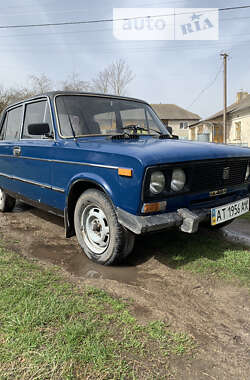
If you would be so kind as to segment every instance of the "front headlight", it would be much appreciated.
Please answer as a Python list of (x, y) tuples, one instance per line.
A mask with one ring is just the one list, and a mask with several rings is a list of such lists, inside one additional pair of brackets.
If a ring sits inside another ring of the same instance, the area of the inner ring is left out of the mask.
[(183, 190), (184, 187), (186, 183), (186, 175), (183, 169), (177, 168), (178, 169), (174, 169), (172, 174), (171, 187), (172, 190), (177, 192)]
[(151, 193), (156, 195), (161, 193), (164, 190), (165, 186), (165, 178), (164, 174), (160, 171), (156, 171), (151, 174), (150, 183), (150, 191)]
[(248, 163), (245, 177), (245, 181), (247, 181), (249, 179), (250, 175), (250, 163), (249, 165)]

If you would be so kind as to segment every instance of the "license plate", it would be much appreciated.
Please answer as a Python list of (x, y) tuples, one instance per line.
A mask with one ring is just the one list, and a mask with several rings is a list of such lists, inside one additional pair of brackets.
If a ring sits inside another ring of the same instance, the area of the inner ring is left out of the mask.
[(246, 198), (239, 201), (228, 204), (215, 208), (211, 209), (211, 225), (216, 225), (224, 222), (244, 214), (248, 212), (249, 210), (249, 198)]

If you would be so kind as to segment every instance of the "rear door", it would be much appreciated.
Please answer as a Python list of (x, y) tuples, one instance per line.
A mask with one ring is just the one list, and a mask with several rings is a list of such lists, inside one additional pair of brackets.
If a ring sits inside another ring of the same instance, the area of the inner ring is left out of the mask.
[(0, 134), (0, 186), (7, 190), (14, 192), (17, 192), (18, 186), (17, 182), (13, 179), (15, 168), (16, 160), (16, 156), (14, 155), (15, 147), (18, 143), (20, 139), (20, 134), (22, 122), (23, 114), (23, 106), (19, 105), (12, 108), (7, 111), (4, 115), (2, 122)]

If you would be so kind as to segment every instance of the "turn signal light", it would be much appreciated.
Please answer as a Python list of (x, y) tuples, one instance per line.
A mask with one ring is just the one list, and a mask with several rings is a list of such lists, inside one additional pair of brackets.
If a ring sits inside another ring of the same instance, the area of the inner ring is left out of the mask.
[(145, 213), (149, 213), (161, 211), (165, 210), (167, 203), (168, 202), (164, 201), (163, 202), (145, 203), (142, 208), (142, 212)]
[(118, 173), (121, 177), (122, 176), (132, 177), (132, 169), (120, 168), (118, 168)]

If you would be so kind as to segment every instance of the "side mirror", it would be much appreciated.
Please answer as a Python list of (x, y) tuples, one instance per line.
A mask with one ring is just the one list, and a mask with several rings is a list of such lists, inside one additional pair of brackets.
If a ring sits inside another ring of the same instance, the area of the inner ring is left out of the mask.
[(31, 135), (45, 135), (50, 133), (50, 128), (48, 123), (38, 123), (34, 124), (29, 124), (27, 130), (28, 128), (28, 133)]

